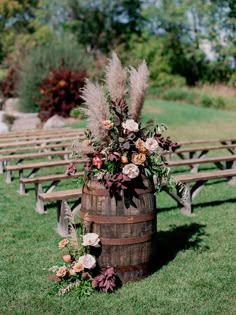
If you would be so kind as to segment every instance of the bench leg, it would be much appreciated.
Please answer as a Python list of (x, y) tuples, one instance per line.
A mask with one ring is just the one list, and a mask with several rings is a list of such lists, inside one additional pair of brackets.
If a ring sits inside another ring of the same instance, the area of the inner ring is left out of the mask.
[(4, 161), (0, 161), (0, 174), (3, 174), (4, 172)]
[(57, 226), (56, 231), (59, 235), (63, 237), (67, 237), (69, 233), (69, 223), (68, 219), (65, 218), (66, 211), (65, 211), (67, 206), (68, 208), (69, 206), (66, 201), (58, 201), (57, 204)]
[(12, 171), (7, 171), (6, 174), (6, 181), (4, 182), (8, 183), (11, 183), (12, 181)]
[(38, 197), (39, 195), (39, 193), (43, 192), (42, 187), (40, 184), (36, 184), (35, 190), (36, 196), (36, 212), (40, 213), (38, 214), (44, 214), (48, 212), (46, 211), (45, 210), (44, 205), (44, 201), (43, 201)]
[[(236, 176), (235, 176), (231, 178), (229, 182), (230, 185), (236, 185)], [(232, 168), (236, 169), (236, 161), (234, 161), (232, 165)]]

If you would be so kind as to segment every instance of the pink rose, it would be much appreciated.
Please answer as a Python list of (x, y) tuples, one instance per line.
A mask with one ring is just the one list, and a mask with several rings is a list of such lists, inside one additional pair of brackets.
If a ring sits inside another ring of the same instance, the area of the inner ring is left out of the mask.
[(83, 236), (83, 241), (82, 245), (85, 246), (101, 247), (100, 246), (99, 242), (100, 242), (99, 236), (95, 233), (88, 233)]
[(157, 151), (158, 147), (158, 142), (153, 138), (147, 138), (147, 140), (145, 142), (145, 146), (147, 150), (151, 153), (153, 153)]
[(138, 166), (132, 163), (125, 165), (122, 171), (122, 173), (126, 175), (131, 179), (136, 178), (139, 174), (139, 170)]
[(85, 268), (88, 269), (93, 269), (96, 265), (96, 261), (95, 257), (89, 254), (85, 254), (87, 255), (84, 255), (80, 257), (78, 262)]
[(100, 157), (98, 156), (94, 156), (96, 157), (93, 157), (92, 161), (92, 165), (96, 166), (99, 170), (100, 169), (102, 165), (102, 161)]

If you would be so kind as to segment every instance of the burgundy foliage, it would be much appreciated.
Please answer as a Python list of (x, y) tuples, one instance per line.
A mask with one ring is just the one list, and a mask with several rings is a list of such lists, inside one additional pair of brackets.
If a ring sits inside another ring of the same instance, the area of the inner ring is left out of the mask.
[(76, 172), (77, 171), (75, 165), (74, 166), (73, 162), (70, 162), (68, 166), (67, 167), (65, 174), (69, 176), (74, 175)]
[(86, 74), (85, 70), (80, 71), (75, 71), (67, 68), (62, 64), (58, 70), (52, 68), (49, 74), (49, 77), (43, 80), (40, 86), (40, 91), (41, 97), (37, 100), (40, 108), (39, 114), (39, 118), (43, 121), (45, 121), (52, 116), (56, 114), (63, 117), (68, 117), (71, 109), (83, 103), (81, 96), (80, 89), (84, 87)]
[(101, 273), (97, 276), (95, 278), (97, 285), (98, 289), (103, 292), (113, 292), (116, 287), (116, 278), (114, 270), (114, 268), (110, 266), (105, 267), (107, 268), (102, 268)]

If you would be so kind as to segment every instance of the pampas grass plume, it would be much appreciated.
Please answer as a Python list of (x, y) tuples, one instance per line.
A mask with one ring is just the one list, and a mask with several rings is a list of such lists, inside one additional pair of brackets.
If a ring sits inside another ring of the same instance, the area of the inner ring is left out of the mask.
[(117, 55), (113, 51), (112, 57), (109, 61), (109, 63), (107, 67), (106, 68), (106, 82), (109, 93), (113, 102), (121, 100), (124, 97), (126, 89), (126, 79), (127, 77), (126, 72), (122, 67), (120, 60)]
[(129, 91), (130, 95), (130, 112), (131, 118), (137, 121), (140, 119), (141, 112), (143, 106), (145, 93), (148, 86), (149, 72), (145, 61), (142, 61), (144, 62), (140, 65), (139, 66), (137, 71), (134, 67), (130, 67), (129, 71), (130, 75), (130, 87)]

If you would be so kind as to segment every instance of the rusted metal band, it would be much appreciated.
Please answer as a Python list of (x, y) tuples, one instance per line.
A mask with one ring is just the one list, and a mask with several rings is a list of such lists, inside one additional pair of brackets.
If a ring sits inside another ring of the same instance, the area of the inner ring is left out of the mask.
[(123, 272), (129, 272), (142, 270), (147, 271), (148, 269), (148, 263), (144, 263), (142, 264), (132, 265), (122, 266), (118, 266), (114, 267), (116, 271)]
[(134, 189), (137, 194), (139, 195), (149, 193), (154, 193), (153, 188), (151, 187), (147, 187), (149, 188), (142, 188), (144, 189), (140, 188), (136, 188)]
[(154, 220), (156, 216), (154, 212), (151, 212), (146, 214), (134, 216), (117, 216), (97, 215), (92, 215), (85, 211), (81, 209), (80, 212), (80, 216), (82, 220), (85, 219), (89, 222), (93, 222), (99, 224), (131, 224), (135, 223), (146, 222)]
[[(87, 195), (102, 196), (109, 196), (109, 191), (105, 189), (92, 189), (94, 188), (89, 189), (86, 187), (83, 188), (83, 193), (86, 193)], [(134, 189), (136, 193), (136, 194), (140, 195), (149, 193), (153, 193), (154, 192), (152, 187), (149, 187), (145, 188), (136, 188)]]
[(87, 187), (83, 187), (83, 193), (88, 194), (86, 195), (102, 196), (109, 196), (109, 192), (105, 189), (92, 189), (94, 188), (88, 189)]
[(153, 233), (150, 233), (150, 234), (142, 236), (137, 237), (125, 238), (100, 238), (102, 245), (119, 245), (123, 246), (124, 245), (128, 245), (142, 243), (149, 241), (152, 239)]

